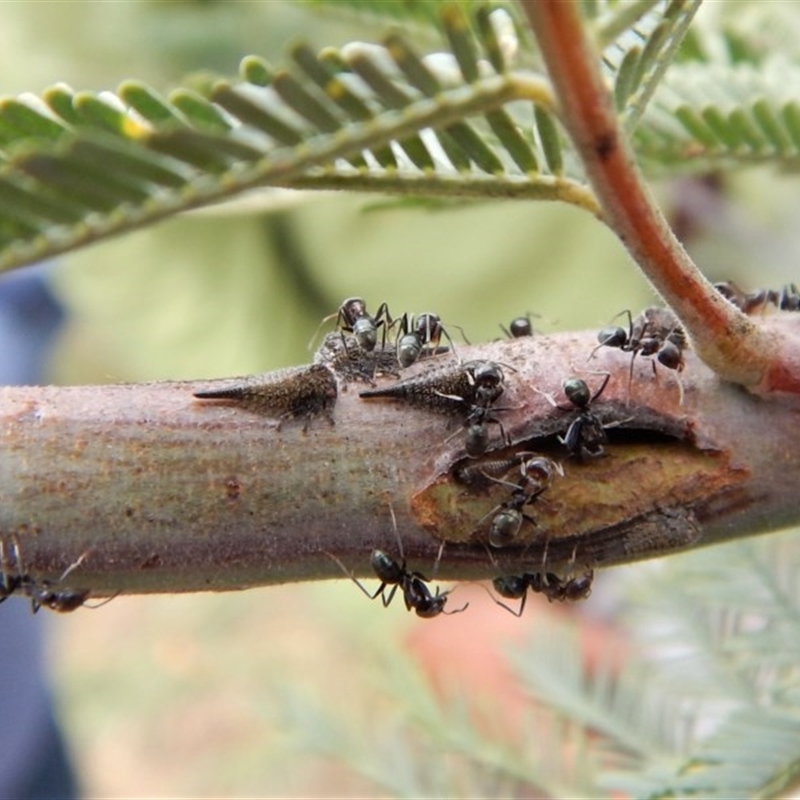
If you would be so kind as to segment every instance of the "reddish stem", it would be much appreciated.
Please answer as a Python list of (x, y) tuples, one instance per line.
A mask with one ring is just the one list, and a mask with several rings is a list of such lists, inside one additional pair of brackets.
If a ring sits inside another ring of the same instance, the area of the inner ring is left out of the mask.
[(800, 381), (786, 363), (794, 348), (779, 332), (756, 324), (718, 294), (688, 256), (657, 207), (638, 170), (630, 143), (619, 125), (611, 92), (600, 71), (600, 59), (581, 17), (578, 3), (573, 0), (523, 0), (522, 4), (535, 33), (560, 103), (561, 118), (580, 154), (593, 188), (604, 209), (605, 218), (652, 284), (680, 318), (701, 358), (722, 378), (745, 385), (755, 391), (800, 393)]

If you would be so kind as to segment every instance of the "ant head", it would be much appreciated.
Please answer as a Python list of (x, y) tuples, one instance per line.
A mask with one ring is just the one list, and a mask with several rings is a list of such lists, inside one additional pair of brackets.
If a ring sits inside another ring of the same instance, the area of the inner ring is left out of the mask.
[(562, 383), (563, 391), (570, 402), (579, 409), (583, 409), (587, 407), (591, 400), (591, 394), (587, 383), (582, 379), (575, 377), (566, 378)]
[(538, 485), (545, 486), (549, 485), (552, 481), (555, 474), (560, 471), (560, 467), (551, 460), (543, 456), (537, 456), (522, 462), (521, 469), (525, 476)]
[(533, 335), (533, 331), (532, 324), (529, 316), (522, 316), (512, 320), (509, 326), (510, 333), (513, 338), (520, 338)]
[(438, 341), (442, 330), (442, 325), (440, 317), (436, 314), (432, 313), (424, 313), (417, 316), (413, 326), (416, 333), (420, 337), (426, 342)]
[(348, 324), (352, 324), (357, 318), (366, 314), (366, 305), (364, 300), (359, 297), (352, 297), (343, 301), (340, 307), (339, 312), (341, 316)]
[(494, 362), (487, 361), (485, 362), (476, 362), (472, 372), (475, 384), (479, 386), (489, 388), (496, 387), (504, 383), (504, 375), (502, 370), (499, 365)]

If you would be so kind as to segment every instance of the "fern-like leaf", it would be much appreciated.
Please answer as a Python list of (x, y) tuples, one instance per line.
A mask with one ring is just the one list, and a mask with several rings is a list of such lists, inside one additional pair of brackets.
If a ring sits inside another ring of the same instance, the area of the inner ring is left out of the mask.
[[(538, 70), (530, 43), (520, 44), (518, 23), (501, 7), (480, 3), (434, 4), (446, 49), (423, 56), (408, 36), (394, 31), (380, 45), (357, 43), (316, 53), (304, 44), (292, 48), (288, 65), (278, 69), (256, 55), (242, 60), (240, 81), (214, 81), (201, 92), (181, 88), (164, 97), (145, 85), (129, 80), (114, 93), (75, 92), (61, 83), (41, 94), (0, 100), (0, 270), (31, 262), (186, 211), (215, 203), (258, 188), (346, 189), (412, 196), (521, 198), (559, 200), (601, 214), (573, 149), (560, 127), (549, 81)], [(758, 162), (797, 167), (800, 150), (800, 98), (791, 92), (800, 70), (795, 64), (727, 67), (695, 60), (664, 70), (696, 9), (697, 0), (608, 0), (588, 5), (598, 34), (605, 37), (604, 58), (625, 123), (634, 128), (634, 142), (649, 171), (710, 168)]]
[(660, 164), (660, 169), (706, 171), (738, 164), (770, 164), (790, 171), (800, 166), (800, 66), (776, 61), (756, 69), (746, 63), (724, 68), (693, 63), (673, 65), (635, 135), (637, 150), (652, 169)]
[(509, 70), (494, 19), (498, 12), (477, 6), (474, 26), (457, 4), (444, 4), (438, 12), (452, 51), (422, 58), (400, 33), (391, 33), (383, 46), (354, 44), (339, 51), (327, 50), (317, 55), (303, 44), (292, 49), (289, 68), (274, 69), (264, 60), (250, 56), (242, 62), (242, 82), (213, 84), (206, 98), (182, 89), (165, 99), (148, 87), (129, 81), (116, 94), (77, 92), (59, 84), (39, 98), (28, 96), (0, 103), (0, 141), (7, 158), (0, 171), (0, 268), (25, 263), (186, 210), (219, 201), (256, 187), (335, 188), (482, 197), (496, 195), (559, 199), (598, 211), (576, 168), (566, 169), (560, 151), (564, 139), (552, 117), (553, 101), (548, 82), (534, 72)]

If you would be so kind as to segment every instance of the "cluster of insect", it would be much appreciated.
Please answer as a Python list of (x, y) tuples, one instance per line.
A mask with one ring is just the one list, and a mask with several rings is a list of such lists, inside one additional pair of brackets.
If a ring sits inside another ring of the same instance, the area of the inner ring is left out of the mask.
[[(456, 480), (466, 486), (493, 485), (503, 487), (507, 496), (477, 523), (486, 525), (485, 541), (489, 548), (505, 548), (521, 544), (524, 525), (538, 527), (531, 509), (564, 470), (561, 462), (537, 452), (522, 451), (487, 459), (482, 457), (513, 448), (501, 414), (513, 408), (502, 404), (508, 376), (516, 370), (505, 364), (486, 360), (461, 361), (456, 355), (452, 339), (436, 313), (391, 317), (387, 303), (382, 303), (373, 317), (362, 298), (348, 298), (326, 321), (335, 320), (335, 330), (327, 336), (318, 354), (345, 381), (359, 380), (370, 385), (360, 392), (361, 399), (397, 401), (460, 420), (459, 429), (443, 441), (462, 435), (464, 457), (455, 469)], [(593, 406), (606, 389), (610, 376), (606, 373), (593, 390), (584, 379), (570, 375), (561, 383), (565, 399), (562, 405), (546, 394), (552, 405), (564, 413), (562, 428), (555, 437), (564, 450), (564, 458), (585, 461), (606, 455), (607, 429), (618, 423), (604, 421)], [(598, 335), (598, 347), (614, 347), (631, 354), (631, 380), (635, 358), (652, 356), (662, 366), (680, 372), (687, 340), (675, 317), (667, 309), (651, 308), (634, 318), (627, 311), (627, 328), (618, 326), (603, 329)], [(372, 595), (334, 558), (365, 594), (388, 605), (400, 588), (407, 608), (426, 618), (465, 610), (445, 611), (449, 592), (430, 591), (423, 573), (408, 570), (398, 535), (399, 562), (382, 550), (372, 551), (371, 568), (381, 583)], [(540, 571), (496, 578), (493, 588), (501, 598), (522, 600), (518, 612), (496, 599), (510, 613), (522, 614), (528, 590), (542, 594), (552, 601), (574, 601), (589, 597), (594, 572), (587, 568), (580, 575), (558, 574), (543, 567)], [(503, 331), (511, 339), (533, 336), (534, 330), (530, 313), (513, 320)], [(452, 356), (421, 372), (404, 379), (401, 372), (421, 359), (444, 355)], [(389, 385), (375, 386), (376, 375), (401, 378)]]
[(724, 297), (746, 314), (762, 313), (771, 307), (783, 311), (800, 311), (800, 293), (794, 283), (785, 284), (780, 290), (764, 289), (758, 289), (751, 292), (745, 292), (733, 280), (714, 284), (714, 288)]
[[(358, 397), (370, 401), (397, 401), (449, 417), (447, 422), (459, 421), (456, 431), (443, 440), (461, 436), (464, 455), (455, 468), (455, 478), (466, 486), (501, 486), (507, 495), (477, 523), (485, 528), (484, 543), (490, 548), (506, 548), (522, 544), (525, 526), (537, 527), (532, 508), (563, 471), (562, 463), (537, 452), (515, 452), (501, 415), (514, 407), (503, 405), (509, 375), (516, 371), (507, 364), (486, 360), (462, 361), (446, 326), (438, 314), (430, 312), (393, 316), (385, 301), (372, 314), (361, 297), (344, 299), (337, 311), (324, 318), (320, 326), (333, 322), (333, 330), (323, 337), (312, 366), (240, 380), (233, 384), (194, 393), (199, 399), (226, 401), (276, 419), (278, 425), (289, 418), (303, 418), (305, 431), (313, 418), (321, 414), (333, 423), (332, 410), (339, 393), (355, 382), (363, 385)], [(554, 407), (564, 413), (555, 436), (566, 457), (581, 462), (606, 455), (607, 429), (618, 423), (605, 421), (594, 406), (605, 390), (610, 376), (606, 375), (593, 390), (584, 379), (571, 375), (562, 382), (564, 403), (545, 395)], [(651, 308), (634, 318), (627, 311), (627, 327), (611, 326), (599, 332), (597, 349), (610, 346), (631, 354), (631, 381), (636, 357), (647, 357), (678, 373), (683, 367), (684, 334), (675, 317), (667, 309)], [(408, 609), (425, 618), (445, 614), (448, 592), (430, 591), (423, 573), (408, 570), (403, 554), (398, 562), (381, 549), (372, 552), (371, 568), (382, 583), (372, 596), (388, 605), (399, 588)], [(500, 578), (494, 589), (505, 598), (524, 598), (528, 589), (558, 601), (579, 600), (589, 595), (592, 579), (591, 569), (576, 577), (553, 573), (543, 561), (540, 572)], [(525, 314), (500, 327), (510, 340), (534, 335), (532, 314)], [(425, 370), (414, 370), (405, 378), (403, 372), (422, 360), (438, 359)], [(377, 385), (377, 377), (399, 379), (389, 384)]]
[[(333, 411), (339, 392), (355, 381), (367, 385), (358, 395), (366, 400), (395, 400), (461, 421), (457, 430), (443, 441), (462, 435), (464, 456), (454, 468), (454, 478), (465, 486), (502, 486), (507, 496), (478, 522), (485, 525), (485, 544), (490, 548), (505, 548), (521, 544), (524, 525), (537, 526), (531, 511), (555, 480), (564, 474), (563, 462), (533, 451), (515, 451), (500, 414), (513, 408), (501, 404), (511, 366), (488, 360), (462, 361), (440, 315), (430, 312), (392, 316), (385, 301), (372, 315), (361, 297), (350, 297), (322, 322), (334, 321), (334, 330), (325, 336), (311, 365), (230, 381), (193, 394), (201, 400), (232, 403), (276, 421), (277, 428), (288, 419), (302, 419), (304, 433), (313, 419), (321, 414), (333, 425)], [(655, 373), (657, 363), (679, 375), (683, 368), (687, 336), (670, 310), (653, 306), (634, 317), (626, 310), (627, 324), (606, 326), (598, 334), (598, 344), (589, 357), (605, 346), (630, 354), (629, 395), (636, 357), (650, 358)], [(581, 462), (605, 456), (609, 429), (620, 421), (606, 421), (594, 405), (608, 386), (608, 373), (593, 390), (584, 379), (572, 375), (561, 381), (565, 404), (545, 395), (555, 408), (565, 413), (555, 437), (567, 459)], [(466, 607), (445, 611), (450, 592), (431, 591), (423, 573), (409, 570), (395, 524), (400, 561), (381, 550), (373, 550), (370, 563), (381, 584), (370, 594), (335, 556), (330, 555), (366, 594), (388, 606), (399, 589), (407, 608), (424, 618), (462, 612)], [(17, 541), (10, 557), (0, 539), (0, 603), (15, 592), (29, 597), (34, 611), (42, 607), (57, 611), (72, 611), (85, 604), (89, 591), (60, 589), (58, 585), (84, 561), (85, 553), (56, 582), (38, 581), (25, 571)], [(588, 567), (579, 575), (553, 573), (544, 560), (539, 571), (495, 578), (494, 589), (502, 598), (521, 600), (517, 611), (495, 600), (513, 614), (522, 614), (528, 590), (545, 595), (551, 601), (583, 600), (590, 594), (594, 572)], [(732, 282), (714, 285), (723, 296), (748, 315), (769, 306), (788, 311), (800, 311), (800, 294), (793, 283), (776, 290), (743, 291)], [(500, 327), (508, 338), (517, 339), (535, 334), (530, 313)], [(421, 360), (450, 355), (439, 363), (404, 379), (401, 373)], [(378, 376), (400, 379), (387, 386), (377, 386)], [(684, 391), (678, 376), (681, 403)]]

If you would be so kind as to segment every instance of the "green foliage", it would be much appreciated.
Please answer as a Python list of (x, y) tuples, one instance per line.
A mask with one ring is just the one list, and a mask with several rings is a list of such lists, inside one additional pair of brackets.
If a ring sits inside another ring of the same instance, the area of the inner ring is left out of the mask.
[[(0, 269), (18, 266), (261, 187), (330, 188), (445, 197), (548, 199), (571, 203), (599, 214), (573, 149), (561, 130), (552, 91), (517, 16), (494, 3), (366, 3), (372, 11), (411, 16), (430, 27), (432, 13), (442, 36), (437, 51), (422, 55), (408, 34), (392, 30), (379, 45), (356, 42), (315, 52), (303, 43), (292, 46), (287, 67), (274, 67), (258, 54), (243, 58), (240, 81), (210, 80), (163, 95), (141, 82), (125, 81), (115, 93), (76, 92), (61, 83), (37, 96), (25, 95), (0, 101)], [(638, 1), (588, 4), (618, 107), (646, 167), (654, 174), (675, 169), (701, 171), (756, 162), (795, 167), (800, 147), (800, 103), (790, 79), (798, 70), (794, 63), (746, 63), (751, 48), (741, 32), (736, 39), (736, 63), (720, 63), (706, 37), (693, 39), (690, 60), (671, 64), (700, 0)]]

